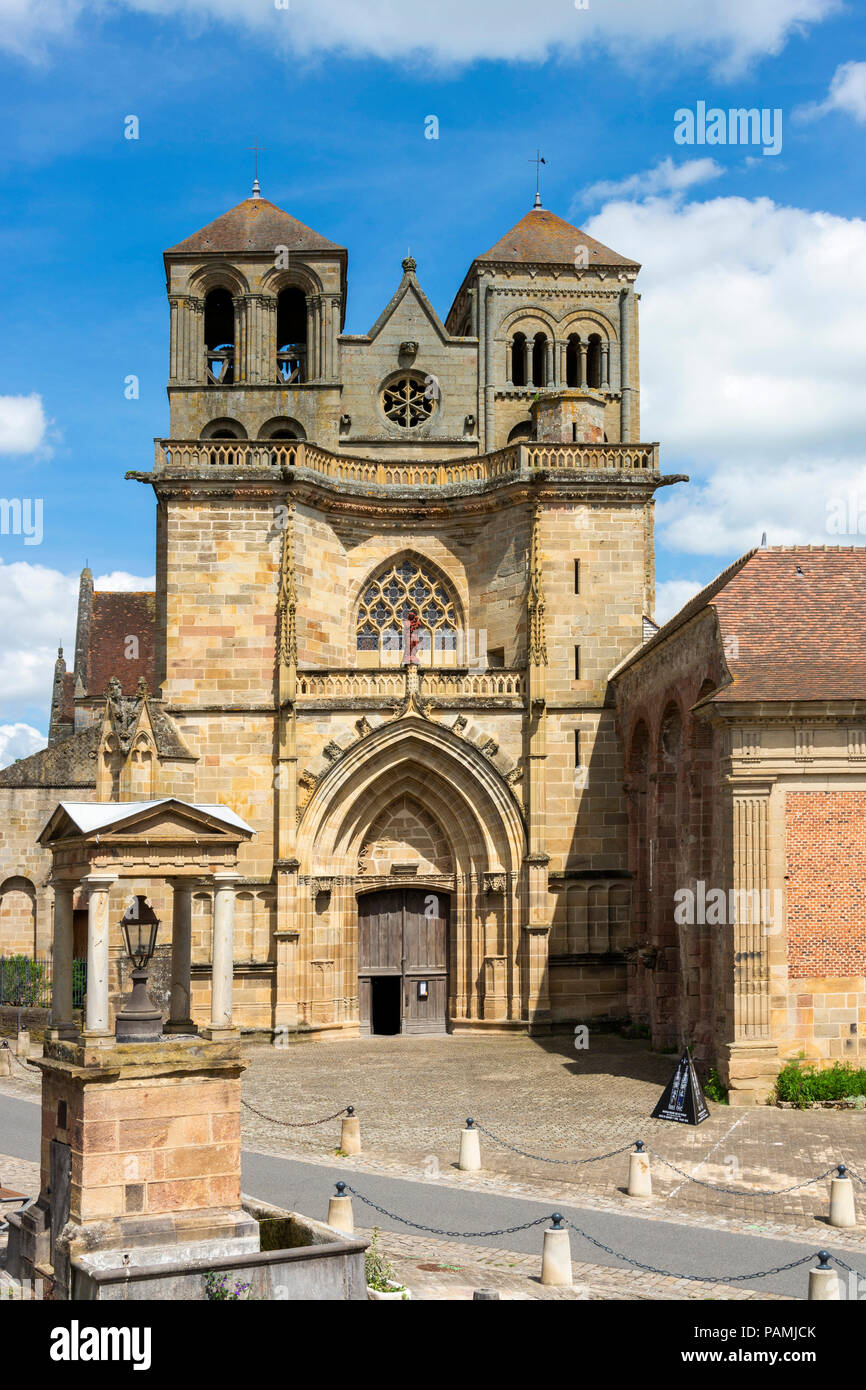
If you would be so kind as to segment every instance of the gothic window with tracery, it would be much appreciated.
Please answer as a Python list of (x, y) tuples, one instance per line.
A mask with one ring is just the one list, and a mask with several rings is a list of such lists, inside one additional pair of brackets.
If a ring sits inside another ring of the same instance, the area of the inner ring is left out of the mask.
[(414, 614), (418, 621), (419, 655), (428, 662), (437, 655), (456, 652), (458, 622), (454, 599), (442, 578), (416, 560), (406, 557), (383, 570), (365, 585), (361, 595), (356, 626), (356, 647), (359, 652), (402, 653), (405, 623)]
[(425, 422), (433, 413), (437, 398), (436, 384), (417, 373), (405, 373), (385, 385), (381, 394), (381, 403), (384, 414), (391, 422), (403, 428), (413, 428)]

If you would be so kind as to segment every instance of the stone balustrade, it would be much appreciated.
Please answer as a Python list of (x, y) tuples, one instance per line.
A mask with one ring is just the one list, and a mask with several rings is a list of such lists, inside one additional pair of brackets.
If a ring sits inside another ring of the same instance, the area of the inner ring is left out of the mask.
[[(311, 672), (299, 671), (297, 677), (297, 699), (302, 703), (306, 700), (332, 700), (341, 698), (385, 700), (401, 699), (405, 693), (405, 669), (402, 665), (391, 668), (357, 669)], [(442, 668), (422, 668), (420, 672), (422, 695), (431, 700), (458, 698), (523, 700), (525, 692), (525, 676), (522, 671), (499, 669), (476, 671)]]
[(482, 456), (444, 462), (376, 460), (334, 454), (309, 443), (280, 440), (155, 440), (155, 474), (180, 474), (213, 468), (237, 468), (247, 470), (301, 468), (342, 483), (390, 487), (459, 485), (502, 478), (528, 470), (595, 472), (659, 472), (658, 444), (596, 444), (518, 443)]

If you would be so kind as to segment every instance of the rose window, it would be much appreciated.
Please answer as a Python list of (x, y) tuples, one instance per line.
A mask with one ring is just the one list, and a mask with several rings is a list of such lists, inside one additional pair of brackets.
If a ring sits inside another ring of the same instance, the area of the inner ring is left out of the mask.
[(417, 374), (406, 373), (389, 382), (383, 389), (381, 395), (382, 408), (388, 420), (404, 429), (413, 428), (425, 422), (433, 413), (437, 401), (434, 386), (425, 384), (425, 378)]

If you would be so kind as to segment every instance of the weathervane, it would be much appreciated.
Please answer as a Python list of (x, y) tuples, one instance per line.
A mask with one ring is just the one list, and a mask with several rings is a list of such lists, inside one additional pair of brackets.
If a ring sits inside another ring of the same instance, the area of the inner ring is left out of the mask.
[(540, 195), (540, 166), (546, 163), (546, 159), (540, 155), (540, 150), (537, 149), (537, 153), (535, 158), (528, 161), (536, 164), (536, 188), (535, 207), (542, 207)]
[(246, 148), (250, 151), (254, 153), (254, 181), (252, 193), (253, 198), (259, 198), (261, 195), (258, 176), (258, 159), (259, 153), (263, 151), (265, 147), (259, 147), (256, 139), (254, 145)]

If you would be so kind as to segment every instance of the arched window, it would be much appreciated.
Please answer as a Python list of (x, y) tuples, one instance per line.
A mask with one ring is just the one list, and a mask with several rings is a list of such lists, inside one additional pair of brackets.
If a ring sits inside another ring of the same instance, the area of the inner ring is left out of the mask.
[(576, 388), (579, 384), (580, 339), (578, 334), (571, 334), (567, 340), (566, 353), (566, 385), (570, 388)]
[(204, 332), (206, 349), (208, 380), (210, 384), (224, 386), (233, 384), (235, 379), (235, 332), (233, 299), (229, 291), (222, 287), (210, 290), (205, 299), (204, 318)]
[(591, 334), (588, 341), (586, 370), (587, 386), (592, 388), (599, 389), (602, 383), (602, 370), (601, 337), (597, 334)]
[(511, 347), (512, 359), (512, 369), (511, 382), (516, 387), (523, 387), (527, 385), (526, 374), (526, 335), (521, 332), (514, 334)]
[(276, 361), (277, 381), (286, 384), (297, 384), (308, 380), (307, 361), (307, 312), (306, 297), (301, 289), (290, 287), (280, 291), (277, 298)]
[(534, 427), (531, 421), (521, 421), (510, 430), (507, 439), (507, 443), (509, 444), (523, 440), (531, 440), (534, 436)]
[(547, 385), (547, 350), (548, 340), (544, 333), (539, 332), (534, 337), (532, 352), (532, 384), (538, 387), (543, 387)]
[(418, 651), (422, 664), (442, 664), (452, 659), (457, 647), (458, 618), (456, 602), (447, 583), (431, 565), (407, 555), (382, 569), (363, 587), (356, 619), (356, 650), (360, 653), (377, 653), (384, 664), (400, 664), (404, 646), (404, 624), (414, 615), (420, 622)]

